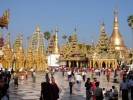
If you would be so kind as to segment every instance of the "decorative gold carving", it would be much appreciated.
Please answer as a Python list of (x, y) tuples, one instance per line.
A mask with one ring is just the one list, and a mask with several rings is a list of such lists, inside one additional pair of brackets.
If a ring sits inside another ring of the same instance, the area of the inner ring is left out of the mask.
[(9, 10), (10, 9), (6, 10), (4, 14), (3, 14), (1, 18), (0, 16), (0, 27), (2, 28), (6, 27), (8, 29), (9, 20), (10, 14)]

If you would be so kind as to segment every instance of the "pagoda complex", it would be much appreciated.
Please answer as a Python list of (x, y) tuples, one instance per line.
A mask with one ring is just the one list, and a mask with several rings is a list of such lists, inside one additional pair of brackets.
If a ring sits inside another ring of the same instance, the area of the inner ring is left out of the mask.
[[(75, 27), (74, 32), (74, 33), (72, 37), (72, 40), (68, 42), (60, 47), (59, 48), (58, 39), (58, 28), (56, 25), (55, 34), (50, 38), (50, 42), (47, 49), (48, 54), (46, 58), (46, 52), (44, 46), (44, 36), (42, 32), (40, 31), (40, 27), (38, 24), (35, 31), (32, 36), (31, 35), (29, 39), (28, 37), (26, 43), (26, 48), (24, 51), (23, 44), (23, 35), (19, 36), (17, 36), (12, 48), (10, 41), (10, 31), (8, 34), (8, 38), (7, 42), (2, 38), (2, 34), (0, 34), (0, 66), (1, 68), (1, 64), (5, 70), (6, 67), (7, 69), (12, 68), (15, 70), (26, 69), (30, 70), (33, 69), (37, 71), (46, 71), (48, 67), (54, 67), (65, 66), (70, 68), (71, 67), (81, 68), (85, 67), (94, 68), (115, 68), (119, 65), (119, 61), (128, 61), (128, 57), (129, 53), (127, 52), (128, 50), (124, 43), (122, 36), (119, 31), (118, 22), (118, 12), (116, 9), (114, 12), (114, 24), (113, 31), (110, 37), (106, 34), (105, 28), (105, 24), (103, 23), (102, 23), (99, 37), (98, 41), (96, 45), (94, 45), (94, 41), (92, 41), (92, 44), (89, 49), (88, 49), (84, 40), (83, 40), (82, 44), (79, 45), (77, 37), (77, 31)], [(6, 27), (6, 29), (8, 29), (9, 19), (9, 14), (10, 16), (9, 10), (7, 10), (0, 19), (0, 27), (2, 28)]]
[(79, 48), (79, 47), (76, 34), (76, 30), (74, 31), (74, 35), (71, 43), (68, 43), (68, 42), (60, 48), (60, 56), (59, 60), (62, 65), (64, 64), (65, 66), (70, 67), (74, 67), (81, 68), (87, 66), (90, 68), (103, 68), (101, 67), (108, 68), (115, 68), (119, 65), (118, 61), (126, 61), (128, 57), (129, 53), (126, 51), (128, 50), (124, 43), (124, 41), (119, 31), (118, 22), (118, 17), (117, 15), (118, 13), (116, 9), (114, 12), (114, 26), (112, 35), (111, 35), (109, 39), (105, 31), (105, 27), (104, 23), (102, 23), (101, 28), (101, 30), (99, 38), (97, 43), (95, 47), (93, 42), (92, 45), (90, 49), (87, 49), (85, 44), (84, 41), (81, 48)]

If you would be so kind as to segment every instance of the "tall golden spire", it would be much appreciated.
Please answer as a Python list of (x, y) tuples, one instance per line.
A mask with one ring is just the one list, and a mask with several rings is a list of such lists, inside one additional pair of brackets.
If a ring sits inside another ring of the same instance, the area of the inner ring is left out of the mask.
[(10, 42), (10, 31), (8, 34), (8, 42), (7, 46), (10, 50), (10, 45), (11, 47)]
[(118, 17), (118, 13), (117, 9), (115, 9), (114, 14), (114, 30), (118, 30), (118, 18), (117, 15)]
[(20, 38), (20, 45), (19, 50), (23, 51), (23, 45), (22, 41), (23, 39), (23, 35), (21, 35)]
[(78, 45), (77, 35), (76, 32), (76, 27), (74, 30), (74, 35), (72, 39), (72, 44), (74, 45)]
[(119, 31), (118, 22), (118, 12), (115, 8), (114, 15), (114, 24), (113, 31), (110, 37), (110, 41), (114, 46), (116, 51), (117, 50), (120, 51), (118, 50), (122, 50), (126, 51), (127, 49), (124, 43), (124, 41)]
[(55, 49), (54, 53), (57, 54), (59, 53), (58, 42), (58, 27), (56, 25), (55, 34)]

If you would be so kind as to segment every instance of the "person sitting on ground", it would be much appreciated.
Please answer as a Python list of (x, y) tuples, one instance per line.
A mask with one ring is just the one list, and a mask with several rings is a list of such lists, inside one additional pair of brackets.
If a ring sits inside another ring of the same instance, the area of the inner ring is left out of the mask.
[(118, 91), (115, 86), (112, 86), (113, 92), (113, 100), (118, 100)]
[(103, 95), (105, 96), (106, 95), (106, 91), (104, 87), (103, 89)]
[(110, 88), (109, 95), (109, 100), (112, 100), (113, 96), (112, 88), (111, 90)]

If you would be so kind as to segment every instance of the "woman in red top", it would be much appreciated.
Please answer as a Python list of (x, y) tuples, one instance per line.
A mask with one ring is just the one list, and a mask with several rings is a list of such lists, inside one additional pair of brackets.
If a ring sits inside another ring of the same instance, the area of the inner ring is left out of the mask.
[(56, 83), (55, 84), (55, 80), (53, 76), (51, 79), (52, 84), (51, 82), (53, 92), (52, 90), (52, 100), (58, 100), (59, 98), (59, 89)]

